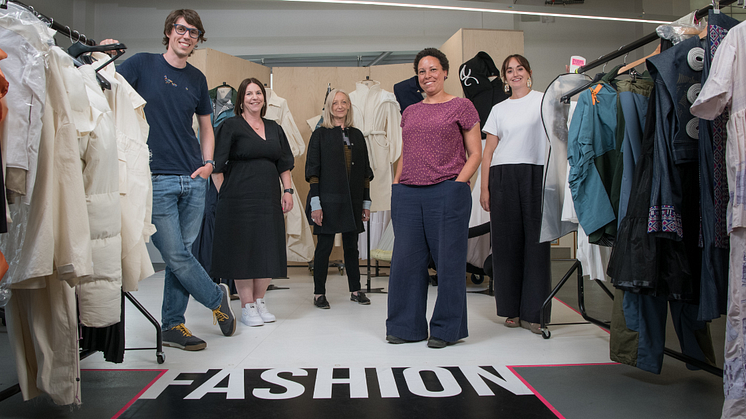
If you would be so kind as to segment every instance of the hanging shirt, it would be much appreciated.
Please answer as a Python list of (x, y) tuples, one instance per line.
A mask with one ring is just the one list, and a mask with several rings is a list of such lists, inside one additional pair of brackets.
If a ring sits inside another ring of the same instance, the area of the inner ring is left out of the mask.
[(730, 118), (727, 123), (728, 137), (726, 148), (727, 177), (730, 194), (728, 213), (728, 230), (731, 235), (731, 247), (728, 320), (726, 324), (726, 335), (724, 369), (724, 387), (725, 399), (722, 418), (738, 418), (746, 415), (746, 355), (746, 333), (743, 328), (746, 323), (746, 279), (744, 275), (746, 267), (746, 242), (743, 228), (746, 227), (746, 190), (743, 185), (746, 177), (746, 64), (744, 53), (746, 49), (746, 26), (741, 22), (726, 35), (719, 47), (713, 61), (710, 74), (697, 99), (691, 107), (692, 114), (711, 120), (717, 117), (729, 106)]
[(589, 235), (616, 220), (613, 207), (600, 172), (596, 164), (596, 158), (615, 149), (616, 143), (617, 111), (617, 92), (607, 83), (598, 83), (580, 94), (569, 128), (568, 141), (568, 159), (570, 166), (569, 183), (579, 222)]

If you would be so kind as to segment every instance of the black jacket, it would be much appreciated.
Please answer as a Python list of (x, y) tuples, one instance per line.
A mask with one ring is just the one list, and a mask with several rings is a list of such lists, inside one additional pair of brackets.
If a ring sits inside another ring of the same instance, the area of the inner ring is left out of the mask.
[(344, 151), (343, 130), (339, 127), (331, 128), (319, 127), (313, 133), (309, 143), (306, 159), (305, 176), (308, 182), (314, 176), (319, 177), (318, 192), (324, 216), (322, 226), (315, 225), (311, 219), (310, 199), (314, 193), (309, 193), (306, 205), (306, 212), (310, 224), (314, 226), (314, 234), (330, 234), (354, 231), (360, 232), (364, 231), (362, 220), (363, 202), (366, 196), (365, 179), (373, 180), (373, 173), (370, 167), (365, 139), (361, 131), (352, 127), (347, 129), (352, 151), (350, 172), (348, 177)]
[(400, 112), (403, 113), (406, 108), (411, 105), (420, 102), (424, 99), (422, 95), (422, 91), (418, 81), (418, 76), (415, 76), (395, 84), (393, 88), (397, 101), (400, 106)]
[[(499, 72), (492, 59), (486, 52), (480, 51), (475, 57), (467, 61), (459, 67), (459, 78), (466, 98), (471, 100), (478, 112), (480, 120), (480, 130), (484, 127), (491, 110), (494, 105), (508, 98), (509, 94), (504, 91), (504, 85)], [(490, 76), (497, 76), (493, 81), (488, 80)], [(483, 139), (486, 135), (482, 133)]]

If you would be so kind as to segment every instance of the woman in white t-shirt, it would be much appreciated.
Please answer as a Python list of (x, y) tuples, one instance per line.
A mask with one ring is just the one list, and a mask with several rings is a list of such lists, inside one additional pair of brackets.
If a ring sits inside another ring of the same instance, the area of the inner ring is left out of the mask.
[[(516, 54), (506, 58), (501, 67), (506, 87), (512, 90), (511, 97), (494, 106), (483, 128), (487, 135), (482, 164), (482, 179), (489, 180), (482, 183), (480, 202), (485, 211), (490, 212), (491, 226), (492, 254), (497, 312), (498, 316), (506, 317), (505, 327), (523, 327), (540, 335), (540, 313), (542, 304), (551, 292), (550, 242), (540, 243), (542, 180), (546, 145), (548, 141), (541, 120), (541, 105), (543, 94), (531, 89), (531, 68), (525, 57)], [(544, 321), (549, 322), (549, 306)]]

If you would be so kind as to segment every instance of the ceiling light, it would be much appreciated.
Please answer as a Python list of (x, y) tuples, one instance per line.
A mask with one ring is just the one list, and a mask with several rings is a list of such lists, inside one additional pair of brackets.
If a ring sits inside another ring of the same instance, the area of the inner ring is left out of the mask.
[(644, 18), (631, 18), (604, 16), (586, 15), (563, 13), (557, 13), (534, 11), (517, 10), (511, 5), (507, 5), (505, 9), (496, 9), (473, 7), (454, 6), (423, 4), (403, 3), (376, 1), (354, 0), (280, 0), (291, 2), (322, 3), (344, 5), (359, 5), (389, 7), (412, 8), (467, 12), (494, 13), (502, 14), (523, 15), (549, 16), (554, 17), (583, 19), (640, 23), (663, 24), (667, 24), (672, 21), (642, 19)]

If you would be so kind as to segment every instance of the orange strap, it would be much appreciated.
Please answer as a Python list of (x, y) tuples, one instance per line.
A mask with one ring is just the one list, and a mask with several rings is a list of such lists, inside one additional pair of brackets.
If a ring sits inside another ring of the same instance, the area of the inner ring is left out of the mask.
[(599, 83), (596, 87), (591, 90), (592, 98), (593, 105), (596, 105), (599, 101), (598, 97), (597, 99), (597, 94), (599, 93), (602, 88), (602, 85), (600, 84)]

